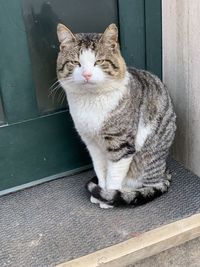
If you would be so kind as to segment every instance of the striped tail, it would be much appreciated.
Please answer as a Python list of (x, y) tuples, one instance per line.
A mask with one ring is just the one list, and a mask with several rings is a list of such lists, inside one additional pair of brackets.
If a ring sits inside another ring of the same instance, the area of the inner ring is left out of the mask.
[(86, 185), (86, 189), (90, 192), (93, 197), (109, 205), (114, 206), (130, 205), (137, 206), (147, 203), (160, 196), (168, 190), (170, 184), (169, 179), (170, 181), (170, 177), (168, 174), (168, 179), (164, 180), (162, 186), (158, 187), (145, 187), (145, 186), (130, 192), (124, 191), (114, 190), (110, 190), (102, 189), (98, 184), (98, 179), (95, 177), (88, 181)]

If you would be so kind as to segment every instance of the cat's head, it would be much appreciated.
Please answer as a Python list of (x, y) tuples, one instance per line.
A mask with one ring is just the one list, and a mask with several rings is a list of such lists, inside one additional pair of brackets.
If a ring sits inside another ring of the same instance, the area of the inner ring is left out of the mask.
[(84, 33), (74, 34), (65, 26), (61, 24), (58, 24), (57, 31), (58, 37), (60, 44), (60, 50), (57, 61), (57, 75), (62, 84), (72, 84), (86, 86), (98, 86), (98, 84), (104, 84), (109, 81), (119, 81), (125, 79), (126, 67), (125, 62), (121, 55), (118, 40), (118, 30), (115, 24), (112, 24), (108, 26), (103, 34), (89, 33)]

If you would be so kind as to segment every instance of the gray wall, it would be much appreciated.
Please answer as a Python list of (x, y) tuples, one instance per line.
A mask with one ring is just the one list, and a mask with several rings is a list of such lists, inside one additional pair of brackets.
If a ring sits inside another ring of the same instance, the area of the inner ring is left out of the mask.
[(198, 175), (200, 175), (200, 0), (164, 0), (162, 1), (163, 36), (163, 76), (164, 82), (168, 87), (174, 102), (176, 112), (178, 117), (177, 121), (178, 127), (173, 151), (176, 159), (183, 163), (186, 167), (190, 169)]

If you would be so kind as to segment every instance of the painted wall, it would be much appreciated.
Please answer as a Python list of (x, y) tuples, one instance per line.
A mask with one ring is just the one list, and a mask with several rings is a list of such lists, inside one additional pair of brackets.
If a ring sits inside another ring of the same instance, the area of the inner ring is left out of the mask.
[(198, 175), (200, 175), (200, 0), (163, 0), (162, 2), (163, 36), (163, 79), (169, 90), (173, 99), (178, 118), (177, 119), (178, 127), (174, 147), (174, 154), (176, 159), (183, 163), (186, 167), (190, 169)]

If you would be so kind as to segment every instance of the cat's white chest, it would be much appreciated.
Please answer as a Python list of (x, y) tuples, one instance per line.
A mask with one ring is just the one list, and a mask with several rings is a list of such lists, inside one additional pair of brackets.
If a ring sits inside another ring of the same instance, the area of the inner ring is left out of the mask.
[(75, 124), (75, 126), (80, 135), (84, 134), (89, 135), (96, 135), (101, 129), (104, 122), (107, 118), (112, 110), (117, 106), (119, 101), (121, 98), (121, 93), (119, 92), (111, 95), (107, 94), (107, 95), (96, 96), (86, 95), (83, 96), (71, 95), (68, 96), (68, 100), (71, 114)]
[(76, 127), (79, 132), (82, 133), (90, 134), (97, 133), (99, 132), (102, 126), (104, 120), (107, 114), (100, 103), (93, 102), (80, 100), (80, 101), (73, 102), (69, 104), (70, 106), (70, 112), (73, 118)]

